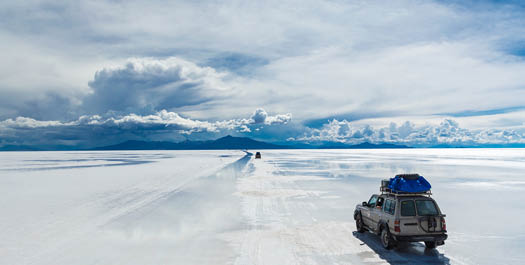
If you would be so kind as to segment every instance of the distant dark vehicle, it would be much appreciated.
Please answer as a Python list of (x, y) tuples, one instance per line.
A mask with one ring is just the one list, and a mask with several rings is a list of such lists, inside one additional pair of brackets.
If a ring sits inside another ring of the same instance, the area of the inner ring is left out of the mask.
[(255, 158), (257, 159), (261, 159), (261, 153), (260, 152), (256, 152)]

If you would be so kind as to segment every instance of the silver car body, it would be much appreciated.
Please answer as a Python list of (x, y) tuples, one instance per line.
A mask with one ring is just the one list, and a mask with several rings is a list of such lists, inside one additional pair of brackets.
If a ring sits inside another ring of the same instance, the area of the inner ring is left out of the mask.
[(388, 236), (396, 242), (401, 241), (425, 241), (430, 246), (442, 245), (447, 237), (445, 219), (437, 203), (430, 197), (430, 193), (422, 194), (405, 194), (384, 193), (372, 195), (368, 202), (364, 202), (356, 207), (354, 214), (354, 219), (361, 218), (364, 228), (379, 235), (384, 229), (388, 232)]

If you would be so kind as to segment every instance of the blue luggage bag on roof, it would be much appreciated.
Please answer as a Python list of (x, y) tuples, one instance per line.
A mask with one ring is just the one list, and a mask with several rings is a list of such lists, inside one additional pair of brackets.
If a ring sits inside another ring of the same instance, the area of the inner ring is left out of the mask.
[(388, 187), (392, 192), (399, 193), (422, 193), (430, 191), (431, 187), (430, 183), (423, 177), (418, 174), (403, 174), (401, 175), (397, 175), (393, 178), (390, 179)]

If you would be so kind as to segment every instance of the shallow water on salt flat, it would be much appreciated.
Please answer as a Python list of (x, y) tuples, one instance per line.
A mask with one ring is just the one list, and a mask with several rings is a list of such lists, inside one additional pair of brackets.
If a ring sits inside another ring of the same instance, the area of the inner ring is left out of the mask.
[[(522, 220), (525, 215), (525, 149), (390, 149), (386, 150), (263, 150), (260, 160), (239, 151), (152, 151), (110, 152), (0, 152), (0, 209), (0, 264), (295, 264), (429, 263), (440, 264), (521, 264), (525, 257), (525, 227)], [(383, 251), (378, 237), (369, 233), (357, 234), (352, 216), (354, 206), (378, 191), (379, 181), (400, 173), (418, 173), (426, 177), (432, 185), (433, 196), (446, 216), (449, 237), (445, 245), (428, 252), (421, 243), (407, 244), (396, 250)]]

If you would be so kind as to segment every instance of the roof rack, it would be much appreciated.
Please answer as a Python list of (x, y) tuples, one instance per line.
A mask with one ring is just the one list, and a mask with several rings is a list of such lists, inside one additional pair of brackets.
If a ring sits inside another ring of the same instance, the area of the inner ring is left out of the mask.
[(432, 194), (433, 193), (429, 190), (424, 192), (411, 193), (407, 192), (394, 192), (390, 189), (386, 187), (380, 187), (381, 195), (403, 196), (426, 196), (430, 197)]

